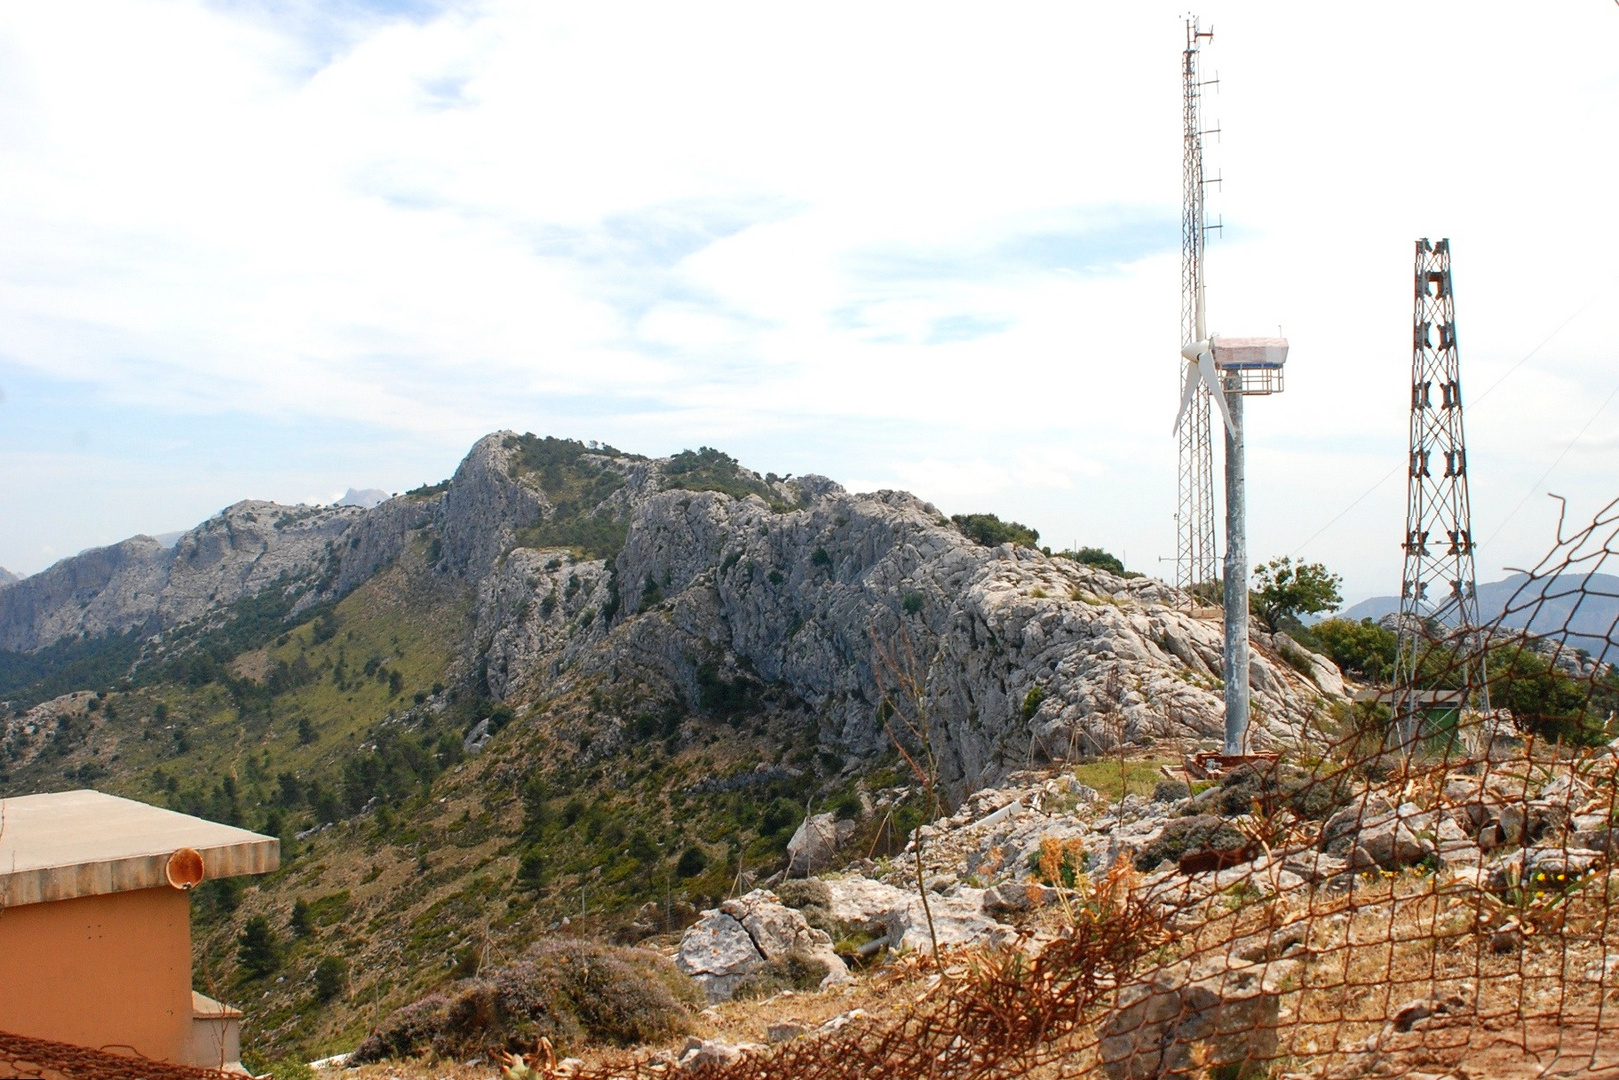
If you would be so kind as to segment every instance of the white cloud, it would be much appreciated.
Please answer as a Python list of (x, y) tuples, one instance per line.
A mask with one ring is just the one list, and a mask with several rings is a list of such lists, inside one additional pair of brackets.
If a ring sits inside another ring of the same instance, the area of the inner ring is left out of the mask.
[[(1178, 329), (1179, 7), (1157, 4), (985, 8), (962, 5), (463, 5), (401, 19), (354, 9), (112, 0), (0, 8), (0, 236), (0, 365), (184, 425), (225, 414), (421, 439), (448, 459), (481, 431), (510, 423), (656, 451), (733, 439), (768, 465), (901, 481), (941, 505), (959, 500), (1153, 557), (1171, 550)], [(1288, 394), (1251, 408), (1254, 552), (1291, 551), (1404, 454), (1410, 243), (1418, 235), (1453, 237), (1465, 381), (1477, 396), (1591, 296), (1590, 306), (1468, 414), (1479, 528), (1498, 525), (1612, 383), (1616, 224), (1603, 211), (1618, 159), (1619, 79), (1609, 59), (1619, 11), (1451, 1), (1417, 9), (1385, 2), (1343, 14), (1307, 5), (1217, 4), (1203, 12), (1218, 34), (1207, 58), (1222, 80), (1208, 114), (1224, 130), (1209, 152), (1225, 234), (1211, 249), (1211, 322), (1229, 333), (1283, 326), (1294, 342)], [(1397, 476), (1308, 547), (1370, 592), (1395, 578), (1402, 494)], [(58, 551), (104, 526), (35, 505), (43, 489), (0, 486), (9, 513), (49, 518)], [(1546, 482), (1595, 491), (1612, 484), (1594, 434)], [(384, 481), (380, 455), (365, 476), (278, 479), (281, 492)], [(1543, 523), (1525, 511), (1501, 532), (1505, 553), (1533, 550)], [(419, 456), (390, 486), (421, 482)]]

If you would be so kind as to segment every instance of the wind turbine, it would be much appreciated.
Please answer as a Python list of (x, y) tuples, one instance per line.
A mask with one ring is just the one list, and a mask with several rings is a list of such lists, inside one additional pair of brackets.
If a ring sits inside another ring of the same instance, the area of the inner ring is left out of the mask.
[(1222, 338), (1206, 333), (1203, 290), (1199, 282), (1195, 307), (1195, 331), (1197, 339), (1182, 346), (1181, 355), (1186, 360), (1181, 401), (1175, 427), (1178, 433), (1200, 385), (1205, 386), (1220, 409), (1225, 425), (1226, 554), (1223, 563), (1225, 729), (1223, 757), (1240, 759), (1248, 754), (1247, 736), (1250, 711), (1248, 573), (1245, 502), (1244, 397), (1282, 392), (1283, 370), (1289, 348), (1286, 338)]
[(1220, 409), (1228, 433), (1236, 430), (1218, 374), (1214, 357), (1214, 340), (1206, 334), (1203, 289), (1201, 282), (1197, 288), (1195, 323), (1195, 332), (1198, 340), (1185, 344), (1180, 353), (1188, 363), (1183, 375), (1183, 391), (1174, 429), (1178, 433), (1196, 394), (1200, 382), (1204, 385)]

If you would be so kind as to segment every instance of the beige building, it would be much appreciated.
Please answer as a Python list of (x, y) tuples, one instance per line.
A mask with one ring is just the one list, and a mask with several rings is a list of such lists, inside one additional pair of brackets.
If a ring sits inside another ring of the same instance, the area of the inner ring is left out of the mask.
[(201, 880), (269, 872), (279, 865), (278, 839), (93, 791), (83, 790), (0, 800), (0, 1032), (215, 1069), (238, 1062), (240, 1013), (192, 990), (189, 888)]

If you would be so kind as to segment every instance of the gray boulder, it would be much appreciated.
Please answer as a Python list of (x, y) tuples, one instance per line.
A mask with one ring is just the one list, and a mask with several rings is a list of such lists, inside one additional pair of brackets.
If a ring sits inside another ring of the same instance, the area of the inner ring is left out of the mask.
[(1340, 857), (1346, 857), (1355, 845), (1356, 838), (1366, 822), (1390, 813), (1394, 810), (1394, 806), (1381, 796), (1372, 792), (1356, 799), (1332, 815), (1322, 828), (1320, 847), (1328, 853)]
[(1104, 1072), (1112, 1080), (1146, 1080), (1211, 1073), (1241, 1077), (1262, 1077), (1278, 1056), (1277, 1033), (1283, 984), (1298, 965), (1293, 961), (1252, 964), (1225, 957), (1194, 968), (1184, 964), (1165, 969), (1120, 990), (1116, 1005), (1103, 1022), (1099, 1050)]
[(809, 926), (800, 911), (784, 906), (772, 892), (756, 890), (740, 898), (728, 900), (718, 909), (708, 911), (683, 934), (675, 966), (700, 984), (711, 1002), (728, 1000), (745, 980), (775, 962), (796, 958), (824, 965), (828, 973), (822, 982), (822, 988), (851, 980), (846, 965), (833, 949), (830, 936)]
[(835, 864), (838, 848), (856, 829), (854, 821), (839, 821), (829, 812), (805, 817), (788, 843), (787, 850), (789, 861), (787, 872), (788, 878), (807, 878)]
[(1415, 865), (1437, 854), (1438, 849), (1433, 836), (1437, 828), (1439, 813), (1432, 811), (1425, 812), (1413, 804), (1402, 804), (1391, 812), (1378, 815), (1362, 822), (1354, 837), (1354, 845), (1349, 856), (1350, 868), (1355, 869), (1378, 867), (1389, 869)]

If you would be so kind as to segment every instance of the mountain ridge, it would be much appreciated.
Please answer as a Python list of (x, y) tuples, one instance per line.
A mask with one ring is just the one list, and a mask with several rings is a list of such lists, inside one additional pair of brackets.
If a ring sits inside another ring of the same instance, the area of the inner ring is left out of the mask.
[[(1478, 584), (1477, 593), (1481, 620), (1538, 634), (1554, 634), (1574, 647), (1583, 647), (1599, 657), (1614, 648), (1615, 629), (1619, 624), (1619, 576), (1597, 573), (1588, 574), (1564, 573), (1554, 577), (1533, 579), (1526, 573), (1516, 573), (1496, 582)], [(1368, 617), (1375, 621), (1400, 612), (1400, 599), (1396, 596), (1377, 596), (1358, 602), (1339, 613), (1337, 617), (1357, 621)]]
[[(1153, 578), (1120, 579), (1090, 566), (1010, 544), (988, 549), (961, 534), (933, 505), (902, 491), (851, 494), (826, 477), (762, 478), (711, 449), (654, 460), (604, 447), (498, 431), (478, 441), (447, 483), (388, 500), (369, 510), (240, 501), (186, 533), (170, 550), (143, 536), (64, 560), (0, 593), (0, 647), (24, 653), (70, 638), (136, 633), (153, 639), (218, 618), (223, 607), (264, 594), (284, 598), (288, 617), (347, 595), (395, 559), (413, 537), (427, 537), (430, 568), (475, 589), (474, 664), (495, 700), (537, 692), (570, 664), (594, 664), (592, 650), (609, 632), (661, 605), (667, 617), (635, 624), (606, 665), (611, 670), (635, 667), (692, 703), (704, 694), (703, 670), (728, 687), (790, 684), (850, 746), (868, 749), (887, 740), (871, 718), (885, 691), (871, 657), (873, 643), (913, 634), (937, 644), (941, 709), (953, 717), (946, 766), (951, 785), (964, 790), (1003, 770), (1020, 754), (1095, 753), (1126, 741), (1218, 732), (1219, 628), (1190, 616), (1190, 600)], [(1319, 689), (1262, 646), (1254, 659), (1254, 687), (1277, 734), (1305, 725)]]

